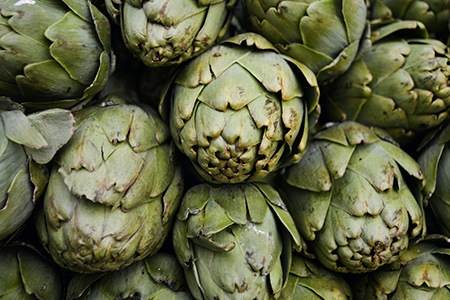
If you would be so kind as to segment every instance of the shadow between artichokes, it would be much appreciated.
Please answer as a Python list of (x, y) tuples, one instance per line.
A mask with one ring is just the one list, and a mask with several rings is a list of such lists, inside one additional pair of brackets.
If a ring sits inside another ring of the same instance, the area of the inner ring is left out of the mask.
[(77, 111), (76, 116), (77, 126), (73, 136), (55, 158), (42, 208), (37, 217), (37, 227), (40, 241), (59, 265), (73, 271), (83, 273), (117, 270), (158, 251), (169, 234), (183, 191), (183, 178), (174, 158), (168, 129), (157, 113), (150, 109), (146, 110), (136, 105), (126, 104), (112, 96), (105, 98), (103, 103)]
[(324, 266), (334, 271), (352, 273), (362, 273), (374, 270), (383, 265), (397, 260), (399, 255), (409, 247), (410, 239), (421, 237), (425, 232), (425, 224), (422, 204), (418, 192), (423, 186), (423, 174), (417, 162), (392, 141), (388, 135), (379, 130), (374, 130), (355, 122), (342, 122), (325, 128), (314, 136), (301, 160), (296, 164), (288, 168), (283, 176), (282, 190), (286, 204), (295, 222), (300, 233), (310, 247), (311, 251)]
[(232, 37), (217, 45), (182, 66), (168, 84), (163, 92), (160, 111), (163, 116), (168, 116), (172, 138), (177, 146), (190, 160), (197, 171), (204, 180), (214, 183), (236, 183), (245, 181), (260, 180), (283, 167), (296, 161), (300, 158), (306, 145), (310, 123), (314, 124), (320, 111), (318, 103), (319, 91), (315, 75), (306, 66), (278, 53), (274, 46), (261, 36), (253, 33), (247, 33)]

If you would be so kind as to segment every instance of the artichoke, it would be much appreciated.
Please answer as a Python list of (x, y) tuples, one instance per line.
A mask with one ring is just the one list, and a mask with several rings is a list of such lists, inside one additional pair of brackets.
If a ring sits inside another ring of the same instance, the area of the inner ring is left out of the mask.
[(174, 249), (179, 261), (185, 269), (187, 283), (195, 299), (270, 299), (279, 295), (286, 281), (289, 270), (292, 253), (292, 240), (296, 249), (300, 251), (304, 245), (287, 210), (277, 191), (267, 183), (251, 183), (229, 184), (214, 187), (205, 183), (191, 187), (185, 194), (174, 226), (173, 241)]
[(88, 0), (35, 0), (31, 1), (21, 0), (0, 0), (0, 95), (8, 96), (32, 110), (39, 110), (52, 107), (69, 108), (81, 103), (85, 103), (92, 99), (104, 86), (113, 66), (110, 45), (110, 28), (108, 19)]
[(174, 256), (167, 253), (159, 252), (152, 256), (136, 262), (121, 270), (111, 272), (91, 274), (76, 274), (70, 279), (66, 300), (82, 299), (84, 300), (133, 299), (160, 300), (187, 300), (192, 298), (186, 286), (183, 270)]
[(354, 281), (354, 291), (355, 299), (367, 300), (378, 299), (450, 299), (450, 245), (448, 241), (444, 244), (442, 244), (433, 238), (410, 246), (408, 250), (401, 254), (398, 260), (394, 263), (384, 266), (378, 270), (359, 277)]
[(59, 148), (63, 146), (73, 134), (74, 126), (73, 116), (69, 111), (61, 109), (52, 109), (27, 115), (23, 113), (23, 108), (16, 103), (5, 97), (0, 97), (0, 218), (1, 222), (0, 231), (0, 240), (4, 239), (19, 229), (32, 214), (36, 201), (43, 192), (48, 180), (48, 171), (44, 165), (49, 163)]
[(450, 124), (447, 120), (443, 125), (431, 133), (433, 138), (425, 142), (425, 147), (422, 149), (418, 158), (418, 163), (422, 168), (426, 179), (426, 183), (422, 193), (425, 201), (429, 206), (435, 217), (434, 220), (439, 231), (444, 234), (450, 236), (450, 176), (449, 172), (450, 168)]
[(348, 299), (352, 299), (353, 297), (352, 291), (349, 285), (343, 277), (339, 273), (333, 272), (323, 267), (320, 263), (316, 261), (297, 254), (293, 254), (289, 276), (286, 285), (283, 289), (280, 296), (279, 300), (306, 299), (311, 300)]
[(349, 69), (330, 84), (323, 88), (322, 108), (327, 120), (338, 121), (355, 121), (370, 126), (380, 127), (387, 131), (396, 141), (403, 145), (409, 142), (415, 137), (432, 128), (437, 126), (447, 118), (450, 105), (450, 86), (449, 82), (450, 66), (448, 51), (446, 45), (436, 39), (418, 38), (405, 39), (396, 35), (397, 31), (391, 28), (407, 29), (406, 27), (414, 28), (421, 25), (416, 22), (401, 22), (377, 29), (376, 40), (370, 48), (360, 57), (354, 61)]
[(284, 54), (288, 55), (309, 67), (316, 75), (320, 83), (328, 82), (348, 68), (359, 50), (360, 42), (366, 27), (367, 11), (365, 0), (299, 0), (291, 1), (245, 0), (245, 15), (249, 20), (249, 29), (262, 35), (270, 41)]
[(177, 146), (191, 161), (202, 178), (213, 183), (234, 183), (261, 179), (300, 158), (306, 145), (309, 125), (316, 117), (318, 110), (318, 88), (314, 74), (302, 64), (297, 63), (278, 53), (270, 43), (259, 35), (249, 33), (233, 37), (214, 47), (182, 66), (163, 92), (161, 110), (164, 116), (166, 107), (170, 106), (170, 131)]
[(11, 299), (32, 300), (36, 299), (57, 300), (63, 299), (63, 284), (60, 271), (54, 263), (43, 256), (34, 248), (28, 245), (15, 243), (14, 245), (0, 247), (0, 299)]
[(157, 252), (164, 242), (170, 231), (183, 191), (183, 182), (181, 172), (173, 154), (175, 149), (171, 144), (169, 130), (155, 111), (132, 104), (123, 103), (125, 99), (117, 96), (111, 92), (99, 105), (92, 105), (76, 112), (76, 129), (73, 136), (55, 158), (42, 208), (37, 217), (37, 227), (40, 241), (59, 265), (76, 272), (87, 273), (116, 270)]
[(369, 18), (373, 22), (382, 22), (391, 21), (396, 19), (407, 20), (415, 20), (424, 24), (430, 35), (430, 37), (437, 39), (443, 42), (447, 42), (450, 32), (447, 26), (450, 19), (450, 0), (370, 0), (369, 12), (370, 12)]
[(355, 122), (345, 122), (337, 124), (333, 124), (315, 134), (304, 155), (298, 163), (288, 168), (283, 176), (283, 188), (286, 204), (303, 238), (308, 241), (313, 253), (324, 266), (337, 272), (361, 273), (372, 271), (385, 264), (395, 261), (401, 253), (407, 249), (410, 239), (421, 236), (424, 232), (423, 208), (418, 193), (423, 184), (423, 174), (417, 162), (397, 145), (382, 131), (376, 131)]
[(123, 39), (129, 50), (133, 53), (146, 65), (152, 67), (177, 65), (205, 51), (224, 36), (229, 26), (233, 10), (236, 0), (156, 0), (106, 0), (108, 12), (120, 25)]

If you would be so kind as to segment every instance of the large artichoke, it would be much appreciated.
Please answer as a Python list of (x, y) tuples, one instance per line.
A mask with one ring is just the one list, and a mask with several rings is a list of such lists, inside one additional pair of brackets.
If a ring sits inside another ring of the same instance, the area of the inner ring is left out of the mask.
[(170, 104), (170, 130), (175, 143), (182, 152), (187, 155), (200, 175), (208, 182), (233, 183), (249, 180), (261, 179), (300, 158), (306, 145), (310, 118), (318, 109), (318, 88), (314, 74), (302, 64), (293, 62), (278, 53), (268, 41), (258, 35), (249, 33), (233, 37), (216, 46), (184, 65), (169, 85), (163, 96), (163, 103)]
[(36, 299), (57, 300), (63, 299), (63, 282), (61, 276), (62, 275), (56, 264), (44, 257), (35, 249), (29, 245), (17, 243), (13, 245), (0, 247), (0, 299), (9, 299), (32, 300)]
[(35, 0), (31, 1), (15, 0), (0, 0), (0, 94), (8, 96), (32, 109), (39, 109), (51, 107), (61, 107), (68, 108), (88, 101), (103, 88), (112, 68), (112, 62), (110, 44), (110, 28), (108, 19), (88, 0)]
[(411, 246), (405, 252), (401, 254), (398, 260), (394, 263), (384, 266), (378, 270), (358, 277), (353, 283), (355, 299), (362, 300), (393, 299), (450, 299), (450, 244), (447, 242), (443, 244), (438, 240), (430, 239)]
[(146, 65), (151, 67), (177, 65), (205, 51), (224, 36), (229, 25), (236, 0), (106, 0), (108, 11), (120, 24), (123, 39), (129, 50), (133, 53)]
[(24, 114), (23, 110), (19, 105), (4, 97), (0, 97), (0, 218), (1, 222), (0, 231), (0, 240), (4, 239), (19, 229), (32, 214), (36, 201), (43, 192), (48, 179), (48, 171), (44, 165), (50, 162), (57, 150), (65, 144), (73, 134), (74, 126), (74, 120), (72, 115), (69, 111), (61, 109), (52, 109), (28, 115)]
[(420, 26), (417, 22), (406, 22), (393, 23), (393, 24), (377, 29), (376, 40), (370, 48), (360, 57), (354, 61), (348, 71), (338, 77), (335, 81), (323, 88), (323, 96), (322, 101), (325, 115), (328, 120), (339, 121), (347, 120), (356, 121), (366, 125), (384, 128), (396, 140), (403, 145), (419, 134), (429, 129), (437, 126), (447, 118), (450, 105), (450, 64), (447, 46), (438, 40), (423, 38), (405, 39), (398, 36), (399, 31), (390, 29), (394, 28), (405, 29)]
[(395, 261), (401, 253), (407, 249), (410, 239), (421, 235), (424, 231), (423, 207), (420, 202), (421, 198), (417, 194), (422, 185), (423, 175), (419, 166), (415, 160), (390, 140), (387, 135), (354, 122), (343, 122), (321, 130), (314, 137), (301, 160), (287, 170), (283, 177), (285, 182), (283, 189), (286, 194), (285, 202), (303, 238), (310, 242), (312, 251), (326, 267), (339, 272), (361, 273), (374, 270), (383, 265)]
[(372, 22), (384, 22), (397, 19), (408, 20), (415, 20), (424, 24), (430, 35), (430, 37), (437, 39), (443, 42), (447, 42), (449, 35), (449, 29), (447, 25), (450, 20), (450, 0), (369, 0), (369, 11), (370, 13), (369, 17)]
[(423, 194), (425, 201), (431, 209), (435, 217), (436, 226), (440, 232), (450, 236), (450, 162), (450, 124), (448, 120), (443, 126), (437, 129), (433, 134), (432, 139), (428, 140), (421, 152), (418, 158), (418, 162), (422, 168), (426, 179), (426, 184), (423, 190)]
[(250, 29), (264, 36), (270, 41), (283, 53), (290, 56), (309, 67), (317, 76), (319, 82), (327, 82), (343, 72), (348, 68), (358, 52), (366, 24), (367, 10), (365, 0), (296, 0), (292, 1), (276, 0), (245, 0), (245, 18), (249, 19)]
[(195, 186), (188, 190), (184, 197), (174, 226), (173, 241), (175, 252), (181, 264), (185, 267), (186, 279), (193, 296), (197, 299), (269, 299), (279, 296), (288, 276), (292, 252), (292, 240), (299, 251), (303, 245), (292, 219), (276, 190), (266, 183), (245, 183), (215, 187), (205, 184)]
[(111, 94), (100, 104), (90, 106), (79, 111), (75, 115), (77, 123), (74, 135), (55, 158), (44, 200), (43, 208), (37, 219), (38, 233), (41, 241), (58, 264), (73, 271), (86, 273), (119, 269), (156, 252), (162, 245), (169, 233), (183, 192), (183, 182), (180, 168), (175, 164), (169, 131), (157, 113), (132, 104), (120, 104), (124, 99)]
[(339, 299), (341, 300), (353, 298), (352, 290), (347, 282), (339, 273), (331, 271), (322, 266), (318, 261), (310, 259), (301, 255), (294, 253), (289, 274), (286, 285), (283, 289), (280, 296), (279, 300), (292, 300), (296, 299), (319, 300)]
[(66, 300), (72, 300), (76, 299), (91, 300), (126, 299), (165, 300), (188, 300), (192, 298), (187, 288), (182, 267), (179, 264), (175, 257), (167, 253), (159, 252), (152, 256), (136, 262), (121, 270), (110, 272), (93, 274), (89, 275), (83, 274), (76, 274), (70, 279)]

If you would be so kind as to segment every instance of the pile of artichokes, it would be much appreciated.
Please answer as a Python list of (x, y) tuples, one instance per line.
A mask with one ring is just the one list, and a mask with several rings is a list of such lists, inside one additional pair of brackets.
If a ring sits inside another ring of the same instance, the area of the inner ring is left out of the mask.
[(450, 299), (450, 0), (441, 0), (77, 0), (0, 0), (0, 299), (208, 299), (216, 300), (239, 299)]

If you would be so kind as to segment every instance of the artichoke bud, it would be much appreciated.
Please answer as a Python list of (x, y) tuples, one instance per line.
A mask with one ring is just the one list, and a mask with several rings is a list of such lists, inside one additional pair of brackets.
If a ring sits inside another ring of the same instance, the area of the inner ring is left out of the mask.
[(223, 38), (230, 24), (232, 13), (236, 0), (220, 0), (208, 1), (186, 0), (158, 0), (154, 1), (146, 0), (106, 0), (106, 6), (113, 19), (117, 20), (121, 28), (123, 40), (130, 51), (146, 65), (152, 67), (178, 65), (187, 60), (200, 54)]
[(202, 184), (191, 187), (184, 196), (173, 231), (173, 244), (178, 260), (185, 269), (187, 283), (195, 299), (269, 299), (269, 297), (278, 297), (287, 279), (294, 244), (300, 251), (304, 245), (294, 224), (292, 219), (278, 193), (271, 185), (264, 183), (242, 183), (240, 184), (213, 186)]
[(337, 0), (302, 0), (292, 1), (244, 0), (244, 17), (249, 20), (249, 29), (262, 35), (275, 45), (281, 52), (306, 65), (316, 74), (319, 83), (325, 83), (331, 81), (348, 68), (359, 51), (360, 41), (365, 30), (367, 18), (367, 6), (364, 0), (353, 0), (349, 1)]
[(0, 297), (4, 299), (41, 299), (58, 300), (63, 299), (63, 292), (64, 288), (62, 280), (62, 274), (55, 263), (45, 257), (30, 245), (18, 242), (15, 242), (7, 246), (0, 247)]
[(31, 111), (41, 110), (54, 107), (69, 108), (89, 102), (104, 86), (113, 67), (110, 40), (110, 27), (108, 19), (88, 0), (42, 1), (0, 0), (0, 64), (2, 68), (0, 72), (0, 94), (10, 97), (14, 100), (21, 103)]
[(450, 192), (448, 183), (450, 179), (448, 171), (450, 167), (450, 124), (448, 120), (429, 134), (433, 136), (423, 145), (423, 147), (420, 152), (417, 161), (422, 168), (426, 179), (426, 183), (422, 193), (425, 202), (431, 210), (434, 216), (434, 220), (437, 224), (438, 231), (446, 235), (450, 235)]
[(375, 271), (355, 277), (351, 282), (356, 299), (446, 299), (450, 298), (450, 247), (448, 238), (441, 236), (430, 237), (416, 244), (412, 245), (404, 252), (400, 256), (396, 262), (382, 267)]
[(308, 131), (309, 118), (319, 115), (318, 97), (319, 92), (315, 76), (305, 65), (286, 58), (278, 53), (274, 46), (257, 34), (248, 33), (233, 37), (212, 48), (184, 65), (169, 83), (162, 96), (161, 112), (166, 106), (170, 107), (169, 112), (170, 131), (176, 145), (191, 161), (202, 178), (211, 183), (235, 183), (262, 179), (283, 167), (296, 161), (300, 158), (307, 143)]
[(66, 299), (74, 300), (77, 299), (92, 300), (101, 299), (150, 299), (154, 300), (173, 299), (177, 299), (184, 300), (193, 299), (188, 290), (182, 268), (174, 255), (162, 252), (159, 252), (154, 255), (138, 261), (123, 269), (104, 273), (88, 274), (75, 274), (70, 280)]
[[(37, 219), (39, 234), (42, 243), (60, 265), (75, 272), (87, 273), (116, 270), (129, 265), (135, 261), (155, 253), (162, 245), (170, 231), (183, 191), (183, 181), (181, 170), (174, 159), (169, 130), (157, 113), (151, 109), (145, 109), (133, 104), (123, 104), (105, 101), (82, 109), (76, 112), (77, 123), (74, 135), (55, 157), (48, 187), (44, 199), (43, 209)], [(112, 99), (117, 96), (111, 92)]]
[[(425, 38), (419, 22), (413, 21), (398, 21), (379, 27), (372, 33), (373, 44), (359, 57), (353, 62), (351, 67), (333, 82), (323, 87), (323, 114), (329, 121), (355, 121), (365, 125), (383, 128), (399, 143), (404, 146), (412, 142), (415, 137), (419, 138), (425, 132), (441, 124), (448, 116), (448, 111), (450, 107), (450, 87), (449, 83), (450, 65), (448, 50), (446, 45), (435, 39)], [(408, 32), (412, 35), (408, 38), (402, 38), (402, 32)]]
[(313, 254), (328, 268), (339, 272), (362, 273), (374, 270), (383, 265), (395, 261), (401, 253), (407, 249), (409, 240), (423, 235), (425, 230), (422, 204), (416, 190), (423, 180), (423, 175), (418, 163), (398, 146), (369, 128), (355, 122), (343, 122), (327, 127), (315, 134), (304, 155), (298, 163), (288, 168), (283, 176), (283, 189), (286, 195), (285, 202), (303, 238), (309, 242)]
[(26, 115), (22, 106), (5, 97), (0, 97), (0, 167), (2, 171), (0, 189), (0, 217), (2, 224), (0, 231), (0, 241), (20, 228), (30, 216), (37, 200), (43, 192), (48, 180), (48, 172), (45, 165), (50, 162), (56, 153), (72, 136), (74, 129), (74, 119), (71, 112), (63, 109), (51, 109)]

